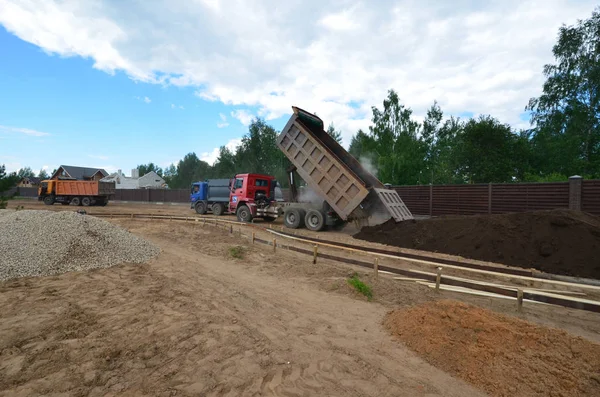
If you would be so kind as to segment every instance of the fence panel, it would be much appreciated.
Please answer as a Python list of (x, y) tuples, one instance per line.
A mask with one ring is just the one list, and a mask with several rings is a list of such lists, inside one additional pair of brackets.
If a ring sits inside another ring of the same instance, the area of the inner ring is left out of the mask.
[(497, 214), (509, 212), (517, 212), (541, 210), (548, 210), (558, 208), (569, 208), (569, 182), (559, 182), (557, 183), (541, 183), (519, 184), (496, 184), (492, 185), (492, 213)]
[(414, 215), (430, 215), (430, 186), (398, 186), (394, 188), (397, 192), (402, 200)]
[(584, 180), (582, 188), (582, 210), (596, 215), (600, 215), (600, 180)]
[(489, 184), (481, 185), (444, 185), (432, 187), (432, 215), (436, 216), (443, 215), (470, 215), (475, 214), (488, 213), (488, 198)]

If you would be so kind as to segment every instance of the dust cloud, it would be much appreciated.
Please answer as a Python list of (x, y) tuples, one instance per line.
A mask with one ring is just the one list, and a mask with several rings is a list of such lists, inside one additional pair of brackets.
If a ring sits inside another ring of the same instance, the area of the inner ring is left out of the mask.
[(376, 177), (378, 172), (376, 167), (373, 162), (373, 160), (369, 157), (363, 155), (358, 158), (359, 162), (364, 169), (371, 174)]

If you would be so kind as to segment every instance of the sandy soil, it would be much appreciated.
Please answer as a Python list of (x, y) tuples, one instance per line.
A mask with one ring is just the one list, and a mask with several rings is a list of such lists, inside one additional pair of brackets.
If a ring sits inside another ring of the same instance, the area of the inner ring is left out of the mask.
[(450, 300), (442, 300), (392, 312), (387, 315), (383, 325), (394, 335), (433, 364), (481, 388), (493, 396), (600, 396), (600, 344), (592, 343), (582, 338), (572, 336), (561, 330), (534, 325), (525, 321), (495, 313), (485, 309)]
[[(98, 396), (102, 395), (215, 396), (235, 395), (430, 396), (485, 396), (482, 391), (428, 364), (387, 333), (381, 325), (386, 313), (399, 306), (408, 306), (439, 298), (427, 288), (382, 277), (375, 279), (370, 272), (325, 261), (313, 265), (307, 257), (283, 250), (273, 254), (271, 248), (250, 244), (246, 238), (212, 227), (166, 221), (155, 223), (139, 220), (113, 220), (118, 224), (160, 245), (164, 252), (148, 265), (124, 265), (108, 269), (0, 283), (0, 396), (63, 395)], [(600, 315), (544, 305), (530, 305), (519, 316), (530, 321), (555, 326), (597, 342), (600, 338)], [(515, 314), (514, 303), (505, 301), (444, 292), (439, 296), (461, 299), (501, 312)], [(368, 302), (349, 288), (345, 279), (356, 271), (374, 289), (374, 301)], [(230, 250), (234, 246), (242, 246), (243, 259), (232, 258)]]

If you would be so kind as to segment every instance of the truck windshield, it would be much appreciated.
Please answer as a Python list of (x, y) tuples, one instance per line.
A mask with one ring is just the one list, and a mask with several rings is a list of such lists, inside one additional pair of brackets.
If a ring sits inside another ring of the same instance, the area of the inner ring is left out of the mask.
[(192, 194), (194, 193), (198, 193), (199, 191), (199, 185), (193, 185), (192, 188), (191, 192)]

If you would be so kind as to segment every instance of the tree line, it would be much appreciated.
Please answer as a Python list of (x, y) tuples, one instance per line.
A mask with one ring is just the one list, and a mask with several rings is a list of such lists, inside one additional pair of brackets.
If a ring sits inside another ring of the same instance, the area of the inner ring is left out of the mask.
[[(588, 178), (600, 178), (600, 7), (589, 18), (559, 29), (557, 41), (553, 48), (554, 63), (543, 66), (543, 73), (546, 79), (539, 97), (532, 98), (523, 108), (531, 115), (531, 128), (518, 131), (489, 114), (465, 119), (454, 117), (445, 118), (442, 108), (434, 101), (422, 123), (416, 120), (410, 107), (403, 104), (398, 93), (390, 89), (380, 108), (372, 106), (371, 124), (367, 131), (359, 130), (352, 136), (348, 151), (383, 182), (395, 185), (485, 183), (562, 181), (575, 174)], [(251, 172), (273, 175), (285, 186), (287, 182), (286, 170), (290, 164), (275, 143), (278, 132), (262, 118), (254, 118), (239, 146), (233, 151), (222, 145), (216, 162), (211, 165), (200, 159), (194, 152), (186, 154), (182, 160), (163, 169), (152, 163), (139, 165), (140, 176), (153, 170), (163, 177), (171, 188), (188, 188), (192, 182), (212, 178), (231, 178), (237, 173)], [(341, 142), (341, 133), (331, 124), (326, 131), (337, 140)]]

